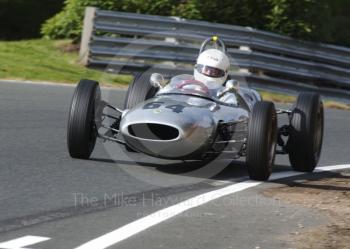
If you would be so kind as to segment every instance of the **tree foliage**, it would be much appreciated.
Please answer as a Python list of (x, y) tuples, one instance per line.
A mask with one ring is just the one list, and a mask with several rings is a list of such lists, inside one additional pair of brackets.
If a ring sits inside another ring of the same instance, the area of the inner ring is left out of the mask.
[(16, 39), (20, 39), (33, 38), (40, 37), (40, 27), (43, 22), (47, 19), (51, 17), (62, 9), (63, 5), (63, 0), (0, 0), (0, 39), (12, 40)]
[(297, 0), (299, 1), (291, 0), (269, 0), (272, 7), (269, 14), (267, 16), (267, 21), (265, 27), (268, 30), (276, 32), (281, 34), (290, 35), (297, 38), (308, 39), (316, 39), (319, 35), (319, 26), (321, 23), (329, 18), (328, 13), (328, 7), (325, 0)]
[(59, 13), (50, 19), (46, 21), (42, 27), (41, 33), (46, 37), (55, 39), (64, 38), (79, 38), (82, 28), (82, 21), (84, 17), (84, 11), (85, 7), (90, 6), (94, 6), (98, 7), (102, 9), (112, 9), (113, 5), (115, 1), (109, 0), (65, 0), (65, 6), (63, 10)]
[(324, 42), (329, 42), (344, 45), (350, 45), (350, 32), (348, 28), (350, 20), (347, 16), (350, 9), (350, 0), (228, 0), (219, 1), (207, 0), (65, 0), (65, 6), (63, 11), (47, 21), (42, 27), (42, 34), (48, 38), (71, 38), (78, 39), (81, 33), (84, 10), (85, 6), (95, 6), (102, 9), (150, 14), (179, 16), (184, 18), (204, 20), (214, 22), (253, 27), (264, 30), (271, 31), (301, 39)]

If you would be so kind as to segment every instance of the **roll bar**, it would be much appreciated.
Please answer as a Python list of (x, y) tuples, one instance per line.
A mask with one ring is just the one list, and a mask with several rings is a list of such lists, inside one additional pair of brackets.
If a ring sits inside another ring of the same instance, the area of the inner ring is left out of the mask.
[(220, 46), (222, 52), (225, 53), (226, 53), (226, 47), (223, 41), (216, 36), (212, 36), (204, 41), (201, 46), (199, 53), (200, 54), (204, 51), (206, 50), (207, 45), (214, 45), (215, 49), (219, 49)]

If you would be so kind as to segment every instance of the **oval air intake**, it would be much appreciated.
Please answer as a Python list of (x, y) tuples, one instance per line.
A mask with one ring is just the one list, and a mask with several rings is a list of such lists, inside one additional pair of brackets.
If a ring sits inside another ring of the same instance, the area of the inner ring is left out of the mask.
[(128, 130), (129, 134), (135, 137), (152, 140), (172, 140), (178, 137), (179, 133), (178, 129), (174, 128), (174, 127), (162, 124), (150, 123), (139, 123), (137, 124), (133, 124), (128, 126)]

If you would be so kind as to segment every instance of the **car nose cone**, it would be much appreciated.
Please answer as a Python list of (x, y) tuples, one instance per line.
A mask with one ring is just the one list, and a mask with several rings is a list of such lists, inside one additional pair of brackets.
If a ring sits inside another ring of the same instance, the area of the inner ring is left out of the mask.
[(187, 105), (184, 109), (179, 106), (171, 105), (158, 106), (157, 108), (142, 108), (150, 103), (146, 102), (132, 109), (125, 114), (120, 125), (121, 134), (128, 145), (136, 150), (152, 156), (173, 159), (188, 158), (190, 155), (197, 156), (204, 147), (208, 146), (213, 139), (215, 127), (211, 112), (206, 108), (201, 108)]

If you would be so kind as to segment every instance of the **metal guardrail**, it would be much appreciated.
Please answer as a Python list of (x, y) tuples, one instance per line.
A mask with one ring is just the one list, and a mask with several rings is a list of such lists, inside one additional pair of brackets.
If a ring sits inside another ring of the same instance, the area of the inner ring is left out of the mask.
[(303, 90), (317, 91), (325, 95), (346, 98), (350, 98), (350, 49), (337, 46), (299, 41), (291, 38), (267, 32), (259, 31), (251, 28), (183, 19), (179, 18), (120, 12), (104, 11), (89, 6), (86, 10), (80, 55), (84, 64), (90, 67), (105, 69), (112, 72), (131, 72), (148, 70), (157, 71), (162, 71), (167, 74), (174, 74), (192, 71), (199, 49), (200, 43), (206, 38), (213, 35), (217, 35), (224, 41), (228, 48), (228, 54), (231, 59), (232, 67), (231, 75), (235, 78), (243, 79), (249, 84), (258, 88), (280, 88), (298, 91)]

